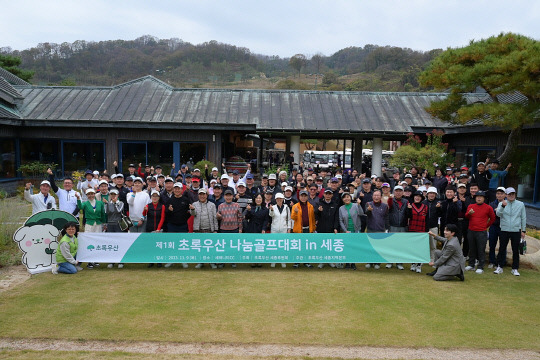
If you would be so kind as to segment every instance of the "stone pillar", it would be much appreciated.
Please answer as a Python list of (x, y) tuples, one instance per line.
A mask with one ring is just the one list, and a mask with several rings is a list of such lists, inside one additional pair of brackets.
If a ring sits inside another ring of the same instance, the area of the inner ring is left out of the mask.
[(353, 162), (353, 169), (357, 169), (359, 173), (362, 173), (362, 158), (363, 142), (363, 138), (358, 136), (354, 138), (354, 145)]
[(373, 141), (372, 165), (371, 173), (376, 175), (378, 176), (382, 176), (382, 138), (374, 138)]
[[(300, 163), (300, 157), (301, 159), (300, 152), (300, 136), (290, 136), (290, 151), (294, 151), (294, 162), (298, 164)], [(287, 157), (290, 154), (286, 154)]]

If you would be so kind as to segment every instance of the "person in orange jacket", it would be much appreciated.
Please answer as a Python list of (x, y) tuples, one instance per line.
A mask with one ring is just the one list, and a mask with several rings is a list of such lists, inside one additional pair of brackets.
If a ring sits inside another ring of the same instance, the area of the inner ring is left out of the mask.
[[(291, 211), (291, 218), (294, 222), (292, 233), (311, 233), (315, 232), (316, 228), (314, 208), (308, 201), (308, 191), (302, 190), (299, 195), (299, 202), (293, 205)], [(308, 263), (304, 263), (304, 266), (310, 268), (314, 267)], [(293, 267), (295, 268), (299, 268), (299, 263), (295, 263)]]

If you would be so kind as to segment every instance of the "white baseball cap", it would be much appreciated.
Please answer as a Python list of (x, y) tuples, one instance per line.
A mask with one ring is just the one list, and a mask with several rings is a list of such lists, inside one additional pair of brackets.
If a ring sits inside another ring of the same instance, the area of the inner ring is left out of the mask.
[(107, 184), (108, 186), (108, 182), (105, 180), (101, 180), (99, 183), (99, 185), (103, 184)]
[(88, 188), (85, 193), (87, 194), (91, 193), (95, 193), (95, 190), (92, 188)]
[(230, 177), (226, 174), (224, 174), (221, 176), (221, 180), (226, 179), (228, 180), (229, 178)]
[(217, 167), (213, 167), (211, 171), (218, 171), (218, 168)]
[(172, 186), (174, 187), (178, 187), (182, 189), (183, 188), (183, 184), (179, 182), (177, 182)]
[(99, 171), (96, 170), (92, 173), (95, 175), (99, 175)]
[(433, 193), (437, 194), (438, 192), (436, 188), (434, 187), (430, 187), (427, 189), (427, 193)]
[(285, 198), (283, 193), (279, 192), (281, 193), (277, 193), (275, 196), (276, 199), (281, 198), (279, 199), (283, 199)]
[(276, 174), (269, 174), (268, 179), (271, 180), (275, 180), (277, 179)]
[(50, 187), (51, 186), (49, 181), (45, 180), (41, 182), (40, 185), (40, 186), (46, 184), (44, 185), (48, 185)]
[(154, 194), (160, 195), (160, 193), (158, 191), (154, 190), (151, 191), (151, 196), (156, 195)]
[(237, 183), (237, 187), (241, 186), (246, 187), (246, 184), (243, 182), (241, 181)]

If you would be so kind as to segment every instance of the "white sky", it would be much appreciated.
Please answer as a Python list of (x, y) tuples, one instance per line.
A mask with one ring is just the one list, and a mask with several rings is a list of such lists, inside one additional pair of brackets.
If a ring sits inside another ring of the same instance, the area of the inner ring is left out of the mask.
[(146, 34), (164, 38), (178, 38), (194, 44), (212, 40), (248, 48), (254, 53), (287, 57), (301, 52), (309, 57), (318, 52), (328, 55), (348, 46), (363, 46), (367, 44), (407, 47), (418, 50), (464, 46), (471, 40), (476, 40), (509, 31), (540, 39), (540, 1), (532, 0), (369, 0), (328, 1), (316, 0), (266, 0), (220, 0), (209, 1), (157, 0), (91, 0), (47, 0), (0, 0), (1, 17), (0, 24), (0, 47), (8, 46), (17, 50), (27, 49), (43, 42), (59, 43), (80, 40), (95, 41), (120, 39), (131, 40)]

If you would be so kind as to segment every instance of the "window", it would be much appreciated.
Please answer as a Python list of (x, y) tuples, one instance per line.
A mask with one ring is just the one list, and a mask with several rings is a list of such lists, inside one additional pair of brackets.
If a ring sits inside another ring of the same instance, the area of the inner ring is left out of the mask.
[(129, 164), (131, 163), (135, 164), (136, 169), (139, 163), (142, 163), (143, 170), (144, 172), (144, 166), (146, 163), (146, 142), (137, 143), (133, 143), (123, 142), (121, 145), (121, 149), (122, 159), (121, 157), (122, 165), (122, 169), (120, 169), (123, 173), (127, 173)]
[(173, 157), (173, 142), (147, 142), (147, 153), (148, 163), (152, 166), (161, 165), (163, 169), (163, 174), (170, 174), (171, 166), (174, 160)]
[(191, 164), (190, 169), (195, 164), (200, 161), (206, 159), (206, 143), (180, 143), (180, 159), (182, 164)]
[(66, 173), (70, 173), (75, 170), (84, 171), (88, 169), (102, 171), (104, 168), (105, 153), (104, 155), (104, 142), (98, 142), (90, 143), (86, 142), (63, 142), (63, 158), (64, 170)]
[(52, 163), (59, 164), (60, 160), (59, 151), (59, 141), (55, 140), (21, 140), (20, 142), (21, 164), (24, 164), (36, 161), (43, 163)]
[(11, 139), (0, 139), (1, 162), (0, 165), (0, 178), (14, 178), (16, 175), (15, 160), (16, 156), (15, 151), (15, 140)]

